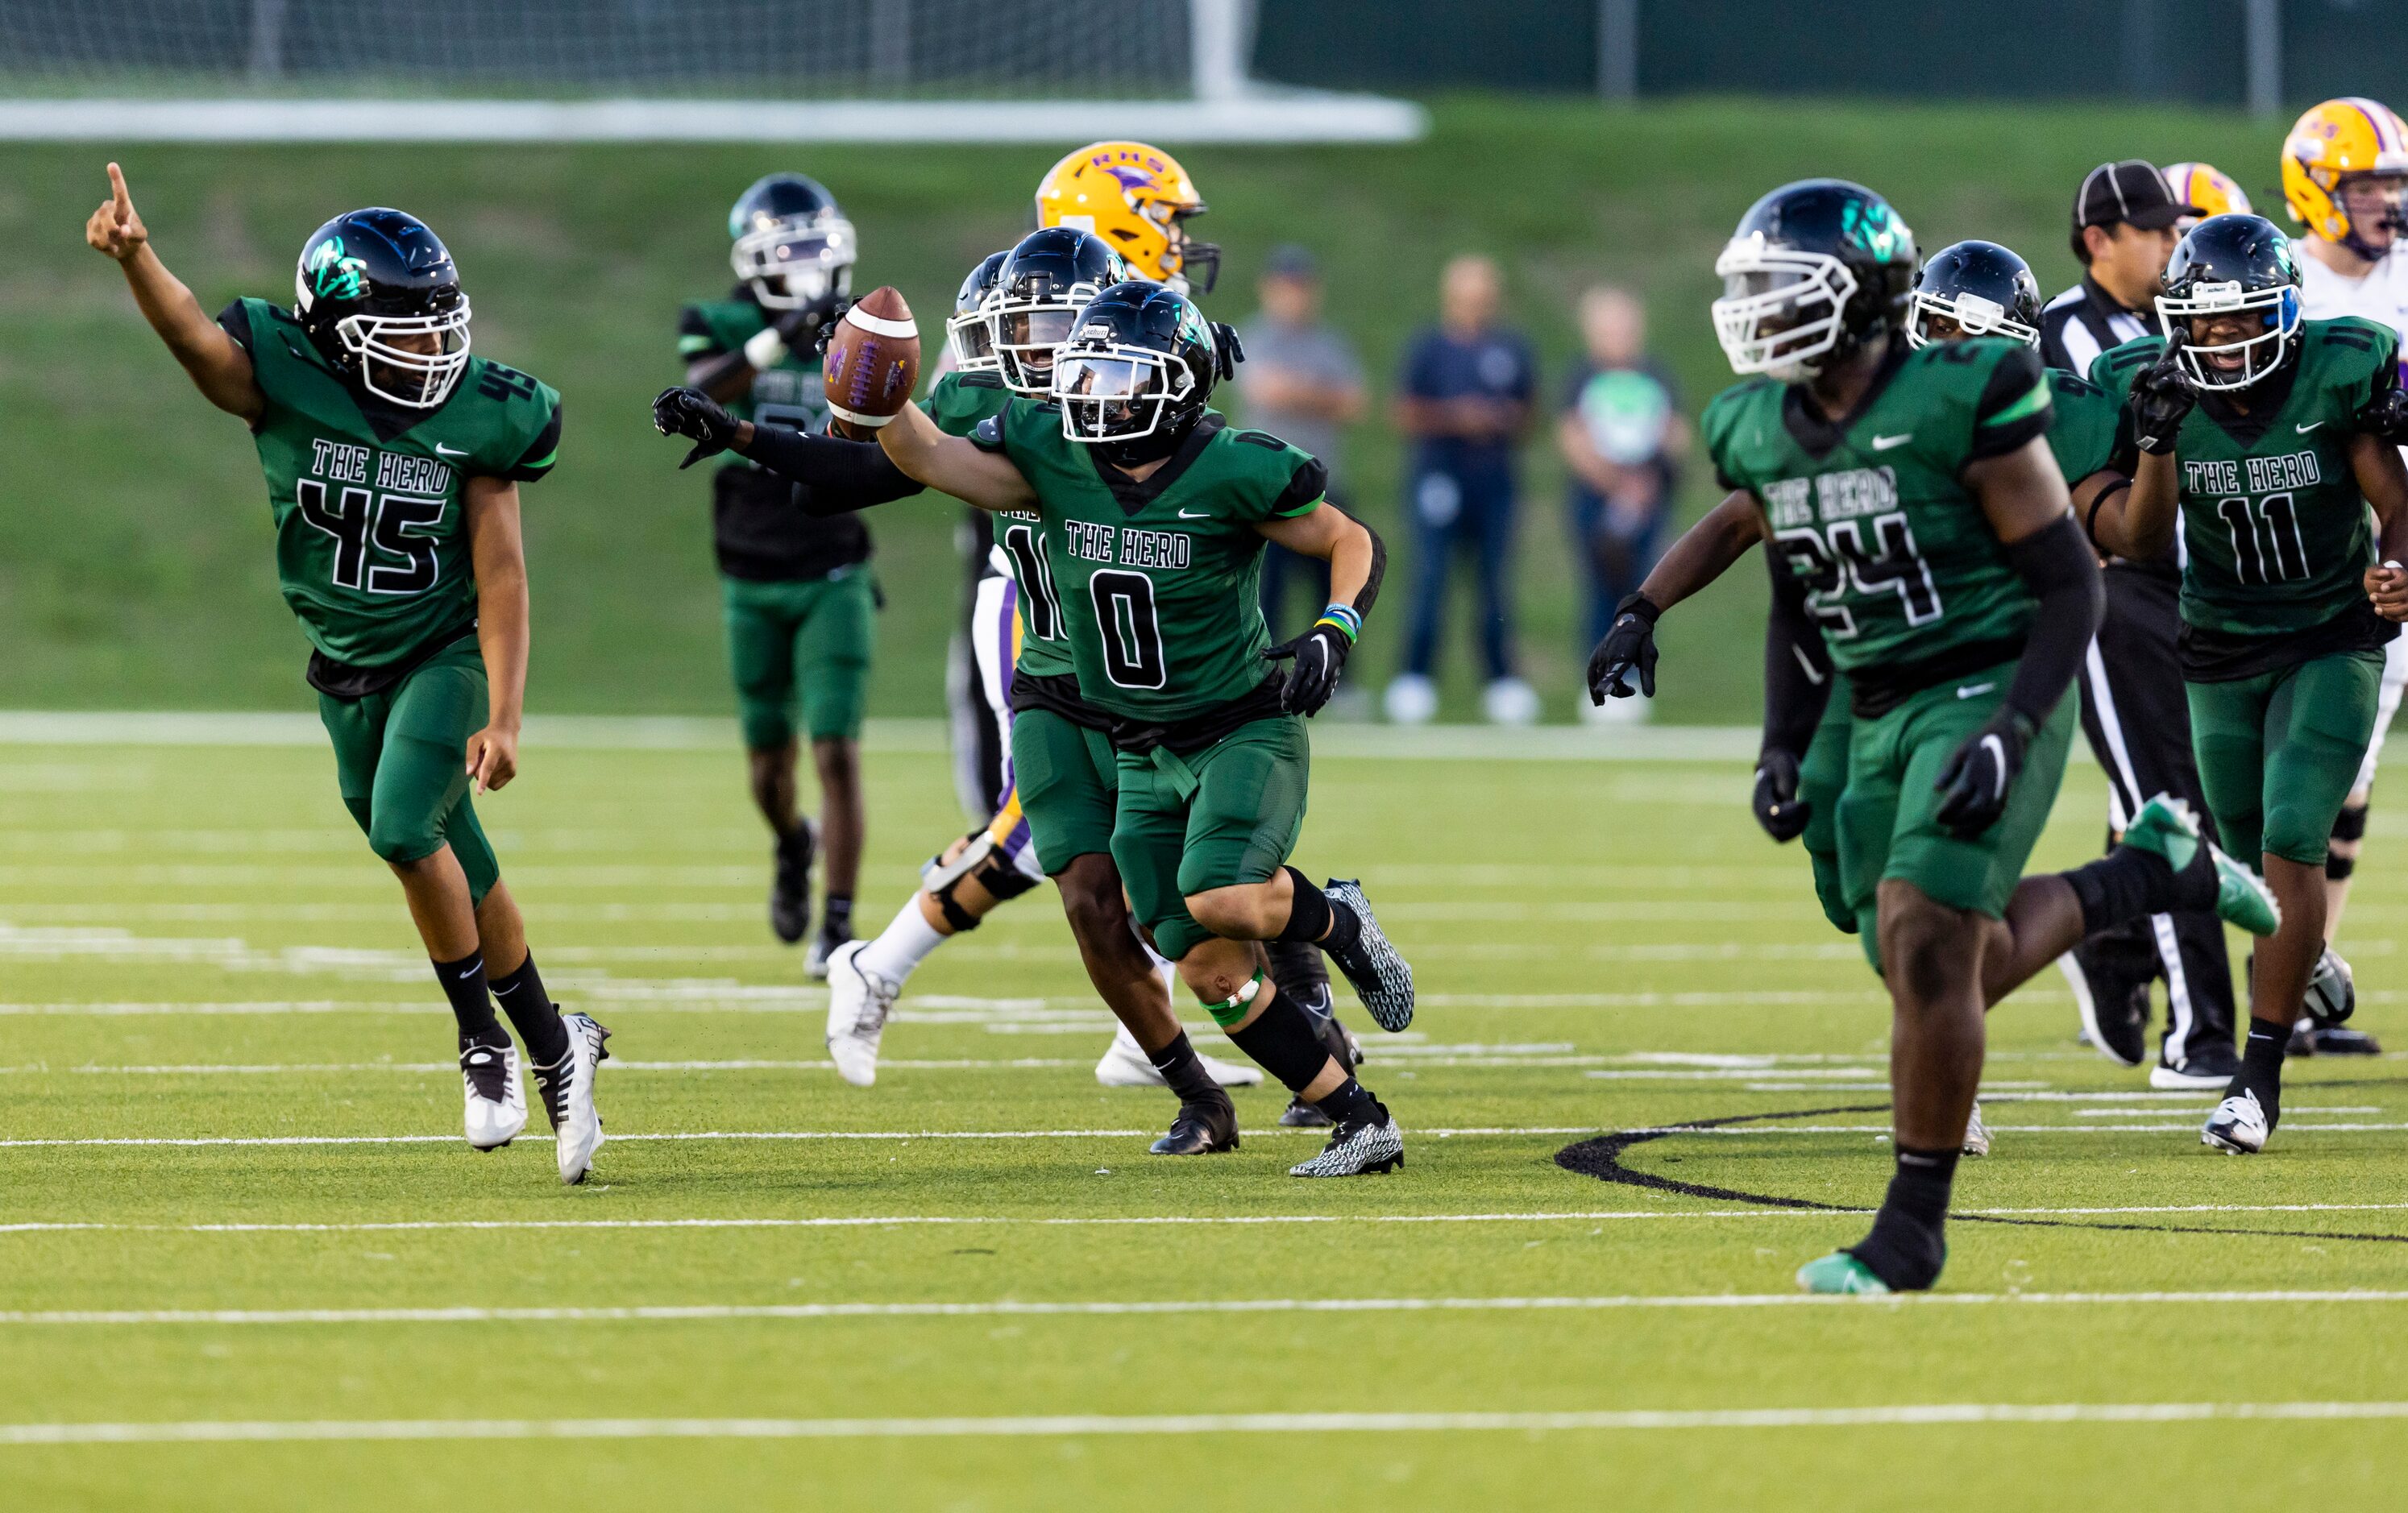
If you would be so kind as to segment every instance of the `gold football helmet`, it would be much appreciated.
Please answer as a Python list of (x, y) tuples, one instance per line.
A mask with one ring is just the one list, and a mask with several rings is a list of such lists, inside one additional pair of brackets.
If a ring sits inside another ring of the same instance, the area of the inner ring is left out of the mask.
[(1065, 226), (1096, 234), (1121, 254), (1135, 275), (1197, 293), (1209, 292), (1218, 277), (1220, 248), (1193, 238), (1182, 223), (1207, 210), (1187, 172), (1174, 158), (1155, 148), (1135, 141), (1102, 141), (1082, 148), (1060, 160), (1041, 179), (1035, 199), (1039, 228)]

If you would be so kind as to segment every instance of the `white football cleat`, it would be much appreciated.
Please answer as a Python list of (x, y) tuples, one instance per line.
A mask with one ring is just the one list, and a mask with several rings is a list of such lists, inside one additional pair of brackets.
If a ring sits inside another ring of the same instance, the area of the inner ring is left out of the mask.
[(825, 1037), (829, 1052), (840, 1076), (853, 1086), (867, 1088), (874, 1085), (882, 1030), (900, 992), (900, 984), (861, 968), (857, 960), (867, 943), (855, 940), (844, 943), (830, 953), (826, 963), (829, 996)]
[(569, 1035), (569, 1049), (553, 1066), (535, 1068), (536, 1080), (556, 1136), (558, 1170), (564, 1185), (577, 1185), (586, 1180), (594, 1156), (606, 1141), (595, 1097), (595, 1083), (599, 1063), (609, 1056), (604, 1044), (610, 1033), (582, 1012), (563, 1013), (562, 1021)]
[(516, 1046), (507, 1041), (499, 1048), (473, 1044), (459, 1054), (465, 1094), (464, 1122), (467, 1141), (475, 1150), (489, 1150), (507, 1146), (522, 1132), (527, 1120), (527, 1108), (520, 1075), (520, 1058)]
[[(1125, 1025), (1118, 1028), (1114, 1039), (1096, 1064), (1095, 1074), (1097, 1081), (1107, 1087), (1166, 1087), (1167, 1081)], [(1199, 1062), (1216, 1085), (1224, 1088), (1257, 1086), (1263, 1081), (1263, 1072), (1257, 1067), (1225, 1062), (1198, 1053)]]
[(2272, 1129), (2255, 1091), (2245, 1090), (2223, 1099), (2201, 1130), (2201, 1144), (2233, 1154), (2253, 1154), (2262, 1151)]
[(1980, 1106), (1977, 1100), (1971, 1107), (1961, 1145), (1961, 1154), (1968, 1157), (1986, 1157), (1991, 1151), (1991, 1136), (1984, 1120)]

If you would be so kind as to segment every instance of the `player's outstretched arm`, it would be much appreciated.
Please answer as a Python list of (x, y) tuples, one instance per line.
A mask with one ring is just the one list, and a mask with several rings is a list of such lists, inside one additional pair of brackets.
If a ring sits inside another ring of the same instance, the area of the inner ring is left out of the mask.
[(2378, 564), (2365, 573), (2364, 587), (2378, 614), (2390, 621), (2408, 621), (2408, 571), (2397, 564), (2408, 564), (2408, 465), (2403, 465), (2401, 452), (2388, 437), (2362, 433), (2351, 441), (2351, 464), (2360, 490), (2376, 515)]
[(1036, 494), (1015, 464), (999, 452), (990, 452), (968, 439), (945, 435), (914, 402), (907, 402), (900, 412), (878, 432), (879, 444), (895, 465), (912, 480), (948, 494), (974, 507), (993, 511), (1025, 509), (1036, 504)]
[(204, 312), (190, 290), (167, 270), (150, 245), (147, 228), (134, 207), (119, 164), (107, 165), (112, 192), (87, 221), (87, 243), (120, 264), (142, 313), (203, 393), (214, 406), (255, 424), (266, 407), (247, 351)]
[(1777, 841), (1785, 843), (1802, 834), (1811, 818), (1811, 805), (1797, 799), (1803, 760), (1833, 691), (1833, 670), (1825, 638), (1813, 618), (1806, 586), (1778, 553), (1766, 554), (1772, 595), (1764, 652), (1765, 704), (1762, 738), (1752, 806), (1761, 827)]
[(2067, 696), (2104, 610), (2104, 592), (2096, 554), (2075, 521), (2063, 478), (2044, 437), (2035, 436), (2013, 451), (1968, 464), (1962, 478), (2003, 547), (2005, 556), (2037, 601), (2016, 672), (1997, 712), (1954, 751), (1934, 786), (1943, 796), (1935, 817), (1962, 835), (1976, 835), (1999, 821), (2031, 741)]
[(1264, 652), (1267, 661), (1293, 661), (1281, 694), (1283, 710), (1309, 717), (1320, 711), (1334, 692), (1345, 662), (1359, 638), (1366, 616), (1377, 598), (1385, 565), (1384, 545), (1374, 532), (1326, 500), (1301, 514), (1260, 522), (1254, 528), (1268, 539), (1303, 555), (1326, 561), (1330, 565), (1331, 603), (1306, 633)]
[(500, 789), (515, 777), (530, 640), (529, 599), (522, 535), (519, 492), (516, 483), (488, 475), (467, 478), (465, 496), (473, 567), (478, 590), (478, 634), (488, 679), (489, 713), (485, 726), (467, 738), (466, 769), (478, 792)]
[[(1654, 696), (1657, 652), (1653, 636), (1654, 625), (1664, 611), (1714, 581), (1766, 533), (1763, 513), (1752, 492), (1742, 490), (1730, 493), (1673, 543), (1637, 591), (1617, 606), (1615, 620), (1592, 654), (1587, 666), (1587, 685), (1594, 704), (1602, 707), (1606, 697)], [(1635, 671), (1639, 686), (1632, 687), (1629, 679)]]

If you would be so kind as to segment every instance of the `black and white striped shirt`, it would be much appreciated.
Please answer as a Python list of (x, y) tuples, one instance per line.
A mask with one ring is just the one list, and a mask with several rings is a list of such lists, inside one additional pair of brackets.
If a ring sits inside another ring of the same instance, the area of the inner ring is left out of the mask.
[(2155, 332), (2146, 316), (2125, 308), (2086, 274), (2081, 282), (2052, 299), (2043, 309), (2041, 321), (2040, 352), (2043, 364), (2086, 377), (2093, 360), (2104, 350)]

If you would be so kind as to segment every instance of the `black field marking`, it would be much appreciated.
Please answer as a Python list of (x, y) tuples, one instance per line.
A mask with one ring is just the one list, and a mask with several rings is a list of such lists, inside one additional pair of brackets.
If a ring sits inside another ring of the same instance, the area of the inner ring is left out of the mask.
[[(1717, 1201), (1741, 1203), (1776, 1208), (1842, 1213), (1870, 1213), (1867, 1208), (1683, 1181), (1632, 1169), (1621, 1158), (1631, 1148), (1686, 1131), (1846, 1114), (1888, 1113), (1889, 1104), (1771, 1111), (1681, 1121), (1637, 1131), (1618, 1132), (1574, 1143), (1558, 1151), (1554, 1159), (1560, 1167), (1607, 1182)], [(1951, 1213), (1957, 1222), (2134, 1233), (2154, 1233), (2292, 1238), (2408, 1245), (2408, 1235), (2278, 1230), (2201, 1225), (2151, 1224), (2069, 1219), (2047, 1219), (1972, 1213)]]

